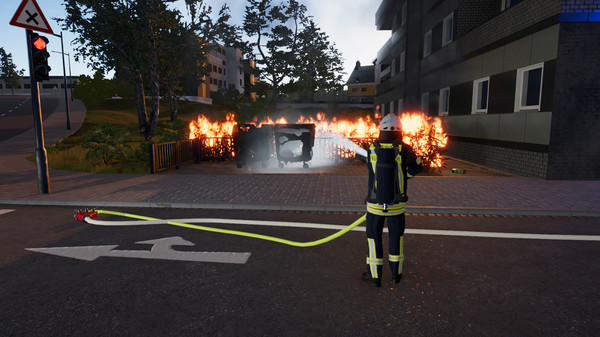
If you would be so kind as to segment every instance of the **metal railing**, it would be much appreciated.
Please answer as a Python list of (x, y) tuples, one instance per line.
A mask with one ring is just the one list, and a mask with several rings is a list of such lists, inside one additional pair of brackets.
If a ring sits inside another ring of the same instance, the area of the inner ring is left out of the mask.
[(179, 169), (180, 164), (193, 161), (197, 163), (204, 160), (226, 160), (232, 158), (233, 150), (233, 139), (230, 137), (203, 137), (205, 138), (149, 144), (150, 166), (150, 172), (153, 174), (171, 168)]

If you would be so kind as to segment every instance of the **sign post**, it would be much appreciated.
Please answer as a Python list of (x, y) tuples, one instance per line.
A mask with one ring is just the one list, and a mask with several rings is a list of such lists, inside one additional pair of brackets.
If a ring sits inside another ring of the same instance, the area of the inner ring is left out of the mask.
[[(35, 0), (23, 0), (10, 22), (10, 25), (26, 28), (26, 38), (29, 60), (31, 92), (34, 127), (36, 139), (36, 162), (39, 193), (46, 194), (50, 191), (47, 159), (47, 155), (44, 144), (42, 117), (40, 101), (38, 78), (47, 79), (49, 68), (46, 63), (47, 54), (45, 50), (47, 39), (43, 38), (36, 38), (40, 45), (33, 46), (34, 35), (32, 31), (33, 30), (54, 34), (49, 24)], [(32, 57), (36, 52), (37, 60)], [(36, 66), (36, 62), (45, 64)]]

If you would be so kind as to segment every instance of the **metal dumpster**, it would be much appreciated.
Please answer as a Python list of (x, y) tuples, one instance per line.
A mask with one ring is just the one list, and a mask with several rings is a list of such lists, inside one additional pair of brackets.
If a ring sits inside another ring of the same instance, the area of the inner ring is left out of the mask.
[(312, 159), (315, 136), (315, 124), (275, 124), (274, 129), (274, 134), (276, 149), (276, 153), (280, 168), (284, 168), (284, 164), (295, 162), (304, 162), (303, 167), (308, 168), (307, 162)]
[(262, 162), (262, 167), (265, 168), (273, 152), (273, 125), (264, 125), (258, 128), (253, 124), (238, 124), (233, 127), (232, 134), (236, 162), (236, 166), (239, 168), (250, 162)]

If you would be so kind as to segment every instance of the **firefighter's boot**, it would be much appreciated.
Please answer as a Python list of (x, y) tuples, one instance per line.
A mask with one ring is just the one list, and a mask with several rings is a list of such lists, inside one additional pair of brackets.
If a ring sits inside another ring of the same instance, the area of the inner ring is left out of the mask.
[(380, 265), (376, 266), (377, 274), (380, 277), (374, 277), (372, 276), (370, 271), (366, 272), (362, 274), (362, 280), (368, 284), (375, 287), (381, 287), (381, 278), (380, 276), (382, 272), (382, 267), (383, 266)]
[(402, 278), (402, 262), (394, 262), (390, 261), (389, 263), (392, 274), (392, 280), (395, 284), (399, 283)]

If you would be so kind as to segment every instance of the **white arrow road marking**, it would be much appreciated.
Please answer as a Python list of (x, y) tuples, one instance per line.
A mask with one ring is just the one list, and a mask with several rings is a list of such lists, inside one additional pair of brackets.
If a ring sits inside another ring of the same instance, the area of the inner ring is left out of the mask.
[(0, 215), (8, 213), (15, 211), (14, 209), (0, 209)]
[(26, 248), (26, 250), (36, 252), (88, 261), (92, 261), (100, 257), (114, 257), (129, 258), (156, 259), (180, 261), (207, 262), (222, 263), (245, 264), (252, 253), (246, 252), (242, 253), (228, 252), (188, 252), (176, 251), (171, 248), (173, 246), (193, 246), (196, 245), (180, 237), (169, 237), (160, 239), (136, 242), (138, 244), (149, 244), (153, 245), (150, 251), (145, 251), (114, 250), (118, 245), (87, 246), (69, 247), (31, 248)]

